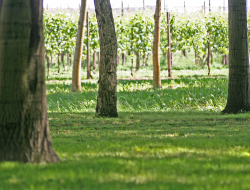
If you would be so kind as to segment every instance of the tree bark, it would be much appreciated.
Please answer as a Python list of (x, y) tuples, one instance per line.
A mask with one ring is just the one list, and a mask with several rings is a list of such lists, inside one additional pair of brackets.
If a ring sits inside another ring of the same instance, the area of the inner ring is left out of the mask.
[(154, 34), (153, 51), (153, 84), (154, 88), (161, 88), (162, 84), (161, 86), (160, 69), (160, 59), (159, 54), (160, 36), (160, 26), (161, 8), (161, 0), (156, 0), (156, 8), (154, 17), (155, 19), (155, 27)]
[(92, 78), (91, 73), (91, 68), (90, 53), (90, 37), (89, 22), (89, 14), (87, 11), (87, 17), (86, 21), (87, 29), (87, 79), (88, 79)]
[(76, 47), (75, 52), (73, 65), (72, 78), (72, 92), (81, 91), (81, 69), (82, 55), (83, 47), (84, 31), (86, 19), (87, 7), (87, 0), (82, 0), (81, 2), (80, 19), (79, 17), (77, 36)]
[(136, 72), (139, 71), (140, 67), (140, 53), (138, 52), (136, 52)]
[(49, 73), (50, 65), (51, 65), (49, 56), (46, 54), (45, 57), (47, 61), (47, 81), (49, 78)]
[(172, 73), (171, 72), (172, 68), (170, 67), (172, 67), (171, 62), (171, 50), (172, 46), (171, 43), (172, 45), (171, 41), (171, 37), (170, 24), (170, 14), (171, 13), (167, 12), (167, 28), (168, 44), (168, 77), (172, 77)]
[(229, 78), (228, 95), (227, 104), (225, 108), (221, 113), (237, 113), (243, 111), (250, 111), (250, 76), (249, 61), (248, 48), (247, 25), (247, 11), (246, 0), (229, 0)]
[(47, 118), (45, 86), (44, 48), (43, 33), (43, 7), (42, 0), (31, 1), (29, 0), (22, 0), (22, 2), (15, 0), (3, 0), (0, 13), (0, 114), (0, 161), (13, 161), (37, 163), (46, 162), (55, 162), (60, 160), (52, 148), (52, 144), (49, 132), (49, 126)]
[(93, 56), (93, 72), (96, 73), (96, 51), (94, 51)]
[(96, 111), (100, 116), (111, 117), (118, 117), (117, 108), (117, 81), (116, 70), (117, 62), (116, 64), (117, 58), (117, 41), (111, 5), (109, 0), (95, 0), (95, 8), (99, 31), (100, 51), (101, 55), (100, 56), (99, 81), (99, 89), (98, 93)]

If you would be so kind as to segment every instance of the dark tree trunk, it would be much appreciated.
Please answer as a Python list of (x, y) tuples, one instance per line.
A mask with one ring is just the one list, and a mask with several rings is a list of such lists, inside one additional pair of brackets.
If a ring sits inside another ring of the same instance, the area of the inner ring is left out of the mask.
[(100, 69), (100, 52), (98, 52), (98, 72)]
[(58, 52), (57, 57), (58, 70), (58, 73), (60, 73), (60, 54)]
[(198, 65), (199, 61), (198, 54), (196, 51), (195, 56), (195, 64)]
[(91, 79), (92, 77), (91, 72), (91, 68), (90, 53), (90, 35), (89, 20), (89, 14), (87, 11), (87, 17), (86, 21), (87, 27), (87, 79)]
[(0, 94), (0, 161), (13, 161), (39, 163), (44, 162), (54, 162), (60, 160), (52, 148), (52, 144), (49, 132), (49, 126), (47, 118), (45, 86), (44, 48), (43, 39), (43, 9), (42, 0), (31, 1), (29, 0), (22, 0), (22, 3), (15, 0), (3, 0), (2, 9), (0, 17)]
[(246, 0), (229, 0), (229, 80), (228, 95), (227, 104), (225, 108), (221, 113), (237, 113), (243, 111), (250, 111), (250, 76), (249, 63), (248, 48), (247, 25), (247, 13)]
[(50, 65), (51, 65), (49, 56), (47, 54), (45, 55), (47, 62), (47, 81), (49, 78), (49, 73)]
[(93, 72), (96, 73), (96, 51), (94, 51), (93, 56)]
[(100, 116), (111, 117), (118, 117), (117, 108), (117, 83), (116, 70), (117, 62), (116, 64), (117, 58), (117, 41), (111, 5), (109, 0), (95, 0), (95, 8), (99, 31), (100, 45), (101, 57), (100, 57), (99, 80), (99, 89), (98, 93), (96, 111)]
[(140, 67), (140, 53), (138, 52), (136, 52), (136, 72), (139, 71)]
[(122, 53), (122, 65), (125, 65), (126, 58), (126, 54), (124, 53)]
[(61, 53), (61, 59), (63, 67), (63, 71), (67, 70), (66, 69), (64, 62), (64, 53)]

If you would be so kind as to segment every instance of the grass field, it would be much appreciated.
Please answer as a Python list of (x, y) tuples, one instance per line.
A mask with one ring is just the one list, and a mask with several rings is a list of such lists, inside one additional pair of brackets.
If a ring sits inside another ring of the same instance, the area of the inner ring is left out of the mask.
[(119, 118), (103, 118), (96, 116), (95, 111), (97, 88), (96, 78), (82, 83), (83, 92), (71, 94), (70, 77), (70, 69), (59, 75), (55, 74), (55, 67), (47, 86), (47, 98), (48, 114), (54, 148), (61, 159), (60, 163), (34, 165), (5, 162), (0, 164), (0, 190), (18, 189), (41, 190), (67, 190), (77, 189), (90, 190), (181, 190), (185, 189), (196, 190), (204, 189), (221, 190), (250, 189), (250, 113), (245, 113), (234, 115), (221, 115), (220, 111), (225, 107), (227, 95), (227, 68), (213, 68), (211, 77), (206, 77), (207, 70), (186, 70), (182, 68), (174, 71), (175, 75), (171, 80), (166, 78), (162, 81), (163, 89), (153, 89), (151, 80), (152, 72), (146, 66), (132, 78), (126, 69), (118, 68), (118, 106)]

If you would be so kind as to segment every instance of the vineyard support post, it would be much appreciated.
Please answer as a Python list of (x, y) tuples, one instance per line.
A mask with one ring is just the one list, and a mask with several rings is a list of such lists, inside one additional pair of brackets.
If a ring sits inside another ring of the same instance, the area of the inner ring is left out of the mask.
[(156, 88), (160, 88), (162, 87), (161, 83), (160, 70), (160, 59), (159, 55), (160, 37), (160, 28), (161, 6), (161, 0), (156, 0), (156, 6), (154, 18), (155, 18), (154, 36), (153, 49), (153, 87)]
[(167, 28), (168, 44), (168, 77), (172, 77), (171, 70), (171, 38), (170, 23), (170, 14), (171, 13), (167, 12)]
[(87, 12), (86, 22), (87, 24), (87, 79), (90, 79), (91, 77), (91, 70), (90, 55), (90, 42), (88, 41), (90, 41), (89, 37), (90, 39), (89, 24), (89, 13)]
[(81, 7), (80, 16), (78, 24), (77, 38), (76, 42), (76, 46), (75, 50), (73, 66), (72, 77), (72, 92), (81, 91), (81, 67), (82, 57), (83, 45), (84, 33), (86, 17), (87, 7), (87, 0), (82, 0), (81, 3)]
[(124, 11), (123, 0), (121, 3), (121, 14), (123, 18), (124, 15)]
[(209, 0), (209, 12), (211, 12), (211, 1)]
[(204, 15), (206, 12), (206, 5), (204, 0)]
[(208, 76), (210, 76), (210, 46), (209, 35), (209, 31), (208, 34), (208, 55), (207, 60), (208, 72)]

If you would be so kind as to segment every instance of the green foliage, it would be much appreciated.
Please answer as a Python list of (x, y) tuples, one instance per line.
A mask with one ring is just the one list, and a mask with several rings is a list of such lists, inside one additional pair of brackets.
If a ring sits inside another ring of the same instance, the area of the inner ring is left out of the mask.
[[(199, 57), (203, 56), (206, 52), (207, 45), (209, 40), (212, 53), (224, 55), (228, 53), (228, 30), (227, 15), (218, 13), (204, 14), (199, 13), (185, 14), (178, 14), (172, 13), (171, 20), (172, 50), (173, 52), (186, 50), (187, 51), (193, 51), (198, 53)], [(119, 16), (115, 16), (115, 23), (118, 45), (118, 53), (128, 52), (132, 59), (134, 52), (142, 52), (142, 55), (149, 55), (152, 53), (152, 49), (154, 29), (154, 19), (152, 14), (144, 11), (123, 17)], [(77, 30), (78, 17), (73, 14), (63, 13), (50, 14), (45, 12), (44, 21), (45, 48), (48, 53), (72, 52), (74, 50)], [(98, 25), (94, 13), (91, 13), (89, 17), (90, 23), (90, 37), (89, 37), (91, 49), (93, 51), (99, 51), (99, 46)], [(160, 45), (162, 53), (165, 55), (167, 51), (167, 34), (166, 13), (162, 14), (161, 27), (161, 40)], [(85, 38), (84, 45), (84, 54), (86, 54), (86, 50), (87, 38)]]

